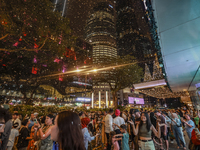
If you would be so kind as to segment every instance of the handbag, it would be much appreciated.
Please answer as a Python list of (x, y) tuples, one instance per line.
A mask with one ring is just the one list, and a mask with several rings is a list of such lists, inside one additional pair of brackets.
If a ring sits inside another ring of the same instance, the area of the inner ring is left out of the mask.
[(172, 130), (170, 130), (169, 135), (170, 139), (175, 139), (175, 138), (174, 134)]

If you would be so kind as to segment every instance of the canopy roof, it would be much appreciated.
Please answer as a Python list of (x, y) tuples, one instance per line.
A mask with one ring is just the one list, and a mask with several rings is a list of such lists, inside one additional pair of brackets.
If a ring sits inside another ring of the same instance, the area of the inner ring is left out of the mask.
[(195, 82), (200, 82), (200, 76), (195, 76), (197, 71), (200, 64), (200, 4), (200, 0), (152, 0), (152, 4), (154, 11), (155, 9), (154, 16), (157, 23), (158, 29), (158, 33), (160, 40), (160, 45), (167, 77), (169, 85), (174, 92), (184, 91), (189, 89), (190, 83), (192, 85), (190, 90), (195, 90), (195, 83), (191, 83), (195, 77)]

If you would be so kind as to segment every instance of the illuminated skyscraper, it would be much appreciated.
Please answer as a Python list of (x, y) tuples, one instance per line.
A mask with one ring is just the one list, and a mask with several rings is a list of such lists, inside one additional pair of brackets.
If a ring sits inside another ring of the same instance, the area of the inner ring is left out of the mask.
[[(93, 63), (97, 63), (99, 62), (99, 58), (106, 56), (112, 57), (116, 57), (117, 56), (116, 35), (116, 29), (115, 8), (113, 3), (109, 2), (99, 2), (101, 3), (97, 3), (97, 4), (90, 13), (87, 22), (85, 30), (85, 40), (90, 43), (93, 47), (93, 55), (92, 53), (93, 59)], [(109, 106), (113, 104), (113, 100), (109, 85), (106, 83), (102, 83), (98, 86), (94, 85), (93, 87), (94, 93), (94, 104), (98, 107), (104, 107)], [(106, 72), (102, 72), (100, 73), (105, 73), (106, 75)]]
[(85, 38), (92, 46), (93, 44), (93, 62), (96, 63), (97, 63), (99, 58), (103, 56), (117, 57), (116, 41), (116, 37), (115, 20), (115, 12), (113, 4), (106, 2), (100, 2), (102, 3), (98, 3), (93, 9), (89, 15), (89, 16), (85, 30)]
[(148, 24), (148, 19), (145, 14), (145, 6), (143, 1), (139, 0), (116, 0), (117, 21), (116, 23), (117, 39), (118, 54), (121, 56), (122, 55), (128, 55), (128, 54), (133, 56), (139, 61), (143, 61), (149, 59), (149, 60), (153, 58), (154, 60), (154, 56), (155, 50), (152, 45), (152, 40), (150, 34), (150, 30)]

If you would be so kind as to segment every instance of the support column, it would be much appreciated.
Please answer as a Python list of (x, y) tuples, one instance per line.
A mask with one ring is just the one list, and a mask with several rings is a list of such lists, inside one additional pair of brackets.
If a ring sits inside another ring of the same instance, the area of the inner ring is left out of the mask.
[(108, 108), (108, 91), (106, 91), (106, 108)]
[(99, 91), (99, 108), (101, 108), (101, 91)]
[(94, 93), (92, 93), (92, 109), (94, 106)]

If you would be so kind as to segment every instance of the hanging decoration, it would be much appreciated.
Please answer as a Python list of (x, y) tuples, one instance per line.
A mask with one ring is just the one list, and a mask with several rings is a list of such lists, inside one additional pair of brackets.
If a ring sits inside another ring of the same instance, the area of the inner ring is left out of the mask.
[(63, 81), (63, 75), (59, 75), (59, 81)]
[(18, 40), (15, 44), (12, 45), (16, 47), (17, 47), (19, 43), (18, 44)]
[(59, 64), (59, 63), (61, 60), (57, 58), (55, 58), (54, 61), (55, 62)]
[(37, 58), (34, 54), (34, 57), (33, 62), (36, 63), (37, 63)]
[(76, 55), (75, 51), (73, 51), (70, 49), (66, 48), (66, 51), (64, 55), (65, 56), (69, 58), (71, 58), (75, 60), (76, 60)]
[(84, 64), (90, 64), (92, 62), (92, 58), (87, 57), (84, 61)]
[(32, 74), (37, 74), (38, 69), (36, 67), (32, 67)]

